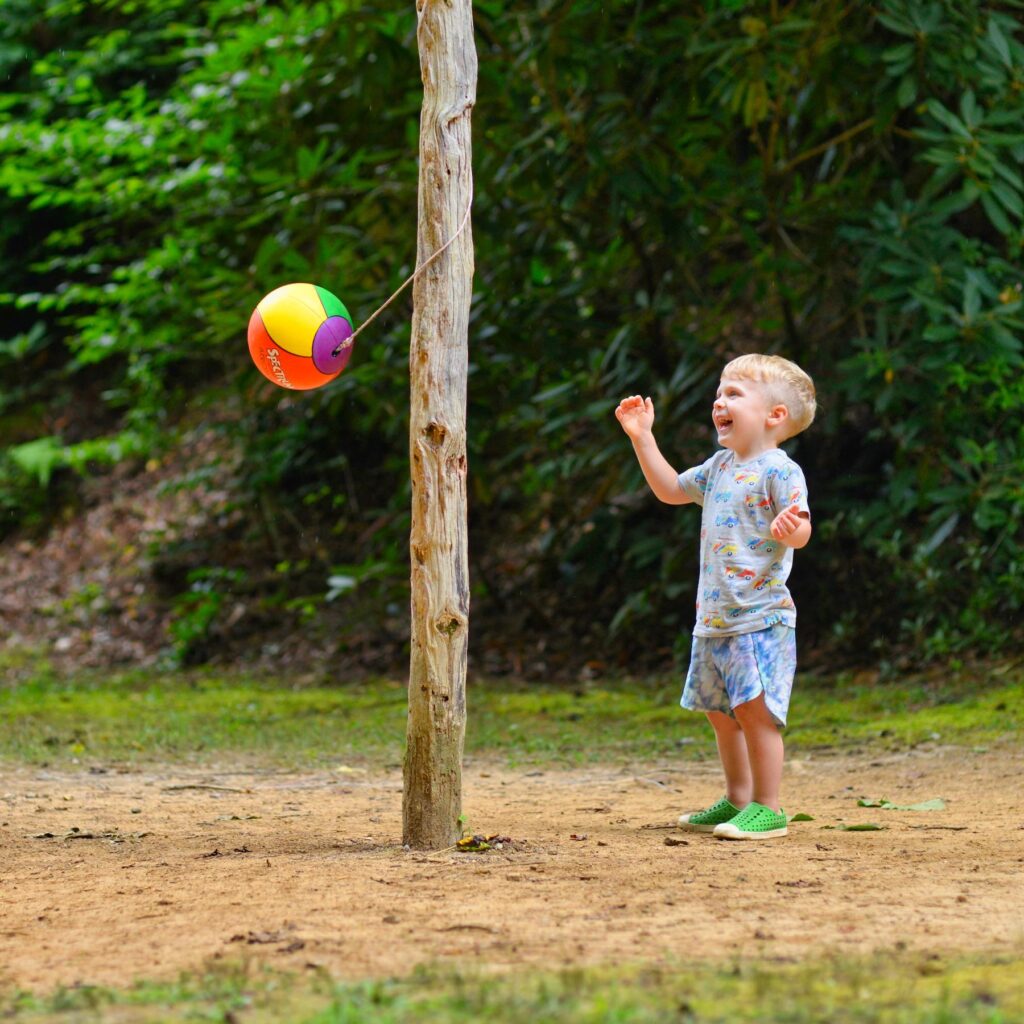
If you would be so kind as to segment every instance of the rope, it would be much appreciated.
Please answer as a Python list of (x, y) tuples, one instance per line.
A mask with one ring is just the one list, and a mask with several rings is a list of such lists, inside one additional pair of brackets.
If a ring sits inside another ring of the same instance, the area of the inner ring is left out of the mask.
[(471, 183), (470, 188), (470, 195), (466, 210), (460, 226), (452, 237), (421, 264), (390, 297), (349, 336), (332, 351), (332, 356), (339, 355), (343, 348), (351, 346), (360, 333), (381, 313), (440, 255), (458, 238), (468, 222), (472, 206), (473, 198)]

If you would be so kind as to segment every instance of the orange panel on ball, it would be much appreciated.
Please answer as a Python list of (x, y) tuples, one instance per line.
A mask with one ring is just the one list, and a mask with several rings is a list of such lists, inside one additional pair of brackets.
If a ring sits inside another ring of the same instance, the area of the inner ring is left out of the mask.
[(266, 378), (281, 387), (297, 390), (305, 390), (318, 387), (333, 379), (338, 374), (326, 375), (318, 371), (311, 357), (298, 356), (286, 351), (271, 338), (257, 309), (253, 313), (248, 324), (248, 343), (250, 353), (257, 367)]

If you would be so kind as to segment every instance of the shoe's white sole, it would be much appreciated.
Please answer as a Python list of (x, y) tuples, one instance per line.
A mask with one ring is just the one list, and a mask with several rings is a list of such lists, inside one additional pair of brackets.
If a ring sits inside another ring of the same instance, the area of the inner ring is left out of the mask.
[(724, 823), (714, 827), (713, 833), (716, 838), (738, 840), (761, 840), (784, 837), (788, 834), (788, 827), (772, 830), (756, 832), (743, 831), (728, 823)]
[(693, 824), (689, 822), (690, 814), (683, 814), (678, 819), (678, 825), (680, 829), (687, 831), (695, 832), (712, 833), (719, 826), (713, 825), (705, 825)]

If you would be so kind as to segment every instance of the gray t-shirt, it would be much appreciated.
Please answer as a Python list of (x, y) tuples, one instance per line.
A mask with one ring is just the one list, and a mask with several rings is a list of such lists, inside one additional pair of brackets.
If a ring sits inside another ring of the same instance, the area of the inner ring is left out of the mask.
[(809, 513), (804, 475), (798, 465), (784, 452), (776, 448), (740, 464), (731, 450), (722, 449), (702, 465), (688, 469), (678, 476), (683, 491), (703, 508), (702, 517), (697, 612), (694, 634), (700, 636), (732, 635), (758, 631), (780, 623), (795, 627), (797, 610), (786, 586), (793, 559), (793, 549), (772, 538), (770, 524), (780, 512), (794, 505)]

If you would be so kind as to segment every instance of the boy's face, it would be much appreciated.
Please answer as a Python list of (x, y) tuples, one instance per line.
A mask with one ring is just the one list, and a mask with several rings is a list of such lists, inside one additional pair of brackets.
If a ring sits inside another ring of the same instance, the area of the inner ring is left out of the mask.
[(721, 445), (734, 451), (741, 457), (751, 457), (776, 445), (770, 431), (776, 423), (779, 409), (784, 407), (771, 405), (763, 385), (759, 382), (741, 378), (723, 377), (720, 382), (712, 412), (714, 424), (718, 433), (718, 440)]

